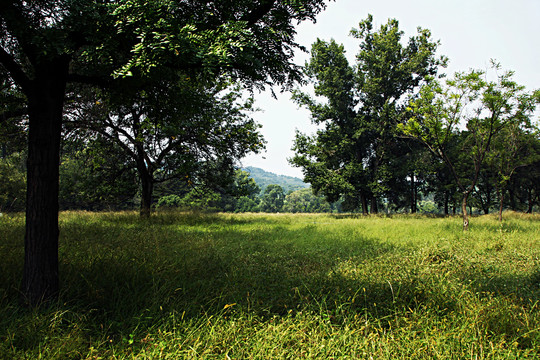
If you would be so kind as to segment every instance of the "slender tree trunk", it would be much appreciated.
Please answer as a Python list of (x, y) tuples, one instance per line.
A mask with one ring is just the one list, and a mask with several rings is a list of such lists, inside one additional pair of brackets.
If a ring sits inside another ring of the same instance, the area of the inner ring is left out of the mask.
[(21, 287), (22, 301), (27, 304), (33, 306), (45, 301), (51, 300), (57, 297), (59, 290), (58, 257), (58, 243), (59, 229), (58, 225), (59, 159), (59, 154), (62, 124), (62, 116), (68, 66), (69, 62), (65, 59), (56, 59), (36, 69), (31, 91), (28, 95), (29, 113), (29, 130), (28, 145), (25, 253), (23, 275)]
[(418, 188), (417, 183), (415, 183), (414, 192), (414, 205), (415, 213), (418, 212)]
[(411, 194), (410, 193), (411, 199), (411, 214), (413, 214), (417, 212), (417, 200), (416, 185), (414, 175), (413, 173), (411, 176), (411, 190), (410, 188)]
[(480, 193), (478, 193), (478, 201), (480, 202), (480, 206), (481, 206), (483, 212), (487, 215), (489, 212), (489, 206), (490, 200), (486, 200), (485, 202)]
[(450, 192), (446, 191), (444, 193), (444, 213), (445, 215), (449, 215), (449, 193)]
[(504, 201), (504, 191), (500, 190), (499, 193), (499, 211), (498, 216), (499, 222), (502, 222), (503, 205)]
[(464, 231), (468, 231), (469, 229), (469, 217), (467, 211), (467, 203), (470, 192), (466, 192), (463, 194), (462, 205), (462, 209), (463, 225), (463, 229)]

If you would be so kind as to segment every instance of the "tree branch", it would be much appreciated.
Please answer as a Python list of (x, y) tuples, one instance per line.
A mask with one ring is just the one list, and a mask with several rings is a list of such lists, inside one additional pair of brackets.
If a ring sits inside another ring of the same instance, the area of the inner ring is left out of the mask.
[(27, 95), (30, 91), (30, 86), (31, 80), (26, 74), (21, 67), (7, 51), (2, 47), (0, 47), (0, 63), (8, 72), (12, 78), (22, 89)]
[(262, 0), (258, 6), (249, 13), (244, 15), (240, 20), (247, 21), (248, 26), (250, 27), (256, 23), (264, 17), (273, 7), (276, 1), (277, 0)]

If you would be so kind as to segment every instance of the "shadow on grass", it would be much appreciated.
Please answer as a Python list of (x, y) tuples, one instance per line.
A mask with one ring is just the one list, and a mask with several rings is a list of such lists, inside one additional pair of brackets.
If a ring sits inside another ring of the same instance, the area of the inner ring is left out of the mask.
[[(314, 305), (311, 301), (338, 294), (336, 290), (350, 287), (354, 284), (339, 279), (334, 270), (342, 259), (354, 258), (358, 263), (396, 251), (395, 247), (365, 238), (344, 241), (334, 238), (323, 229), (310, 225), (298, 230), (292, 230), (282, 226), (276, 226), (234, 230), (228, 229), (209, 231), (205, 229), (175, 229), (156, 234), (142, 227), (114, 231), (106, 226), (99, 230), (94, 224), (90, 230), (98, 237), (116, 239), (91, 244), (87, 256), (77, 253), (80, 245), (70, 244), (63, 252), (64, 261), (62, 270), (66, 291), (63, 296), (86, 304), (102, 313), (126, 319), (148, 309), (152, 311), (159, 308), (184, 314), (184, 318), (220, 311), (229, 303), (261, 315), (282, 315), (293, 309)], [(357, 287), (366, 285), (358, 283)]]
[[(40, 310), (42, 315), (16, 308), (16, 293), (10, 290), (0, 294), (0, 304), (5, 303), (4, 320), (0, 320), (0, 334), (12, 334), (11, 346), (34, 351), (40, 346), (40, 334), (48, 337), (53, 323), (56, 331), (68, 333), (77, 327), (88, 340), (98, 338), (116, 342), (129, 341), (129, 336), (144, 337), (149, 331), (170, 323), (172, 317), (186, 321), (197, 321), (239, 312), (267, 319), (303, 312), (323, 313), (338, 325), (344, 318), (360, 315), (382, 322), (399, 311), (423, 308), (449, 313), (458, 308), (462, 289), (445, 287), (446, 277), (420, 273), (414, 259), (407, 258), (408, 250), (357, 234), (336, 234), (312, 223), (296, 229), (277, 224), (273, 218), (238, 219), (216, 215), (191, 214), (184, 217), (172, 214), (141, 221), (133, 216), (109, 215), (92, 222), (64, 222), (60, 251), (62, 292), (58, 303)], [(530, 278), (503, 278), (492, 280), (501, 284), (513, 280), (517, 285), (536, 286), (540, 275)], [(380, 262), (390, 269), (387, 277), (364, 271), (363, 267)], [(438, 256), (432, 261), (438, 266), (452, 260)], [(478, 272), (475, 283), (482, 289), (482, 275)], [(64, 315), (58, 324), (56, 319), (59, 313)], [(2, 284), (13, 288), (19, 284)]]
[[(77, 327), (85, 329), (91, 338), (105, 335), (118, 342), (130, 334), (142, 333), (169, 320), (172, 314), (186, 321), (221, 315), (226, 311), (239, 311), (263, 318), (286, 315), (299, 311), (329, 312), (337, 314), (346, 302), (349, 311), (360, 311), (365, 307), (356, 299), (362, 294), (362, 303), (383, 302), (384, 298), (393, 296), (387, 284), (373, 284), (368, 279), (352, 280), (341, 276), (335, 270), (343, 260), (353, 258), (357, 263), (397, 251), (393, 246), (362, 237), (343, 240), (312, 224), (299, 229), (291, 229), (279, 225), (261, 226), (273, 221), (249, 221), (249, 227), (226, 228), (230, 220), (211, 216), (205, 219), (216, 228), (210, 232), (204, 226), (194, 229), (185, 224), (204, 225), (199, 218), (186, 219), (179, 225), (171, 219), (149, 221), (157, 224), (170, 223), (178, 226), (167, 229), (120, 217), (96, 222), (65, 222), (61, 230), (60, 267), (62, 290), (58, 303), (37, 312), (17, 308), (15, 290), (5, 291), (1, 300), (11, 312), (0, 323), (0, 332), (15, 334), (12, 344), (16, 348), (35, 349), (40, 343), (38, 334), (46, 334), (56, 314), (72, 314)], [(68, 331), (73, 322), (65, 320), (62, 331)], [(14, 289), (19, 284), (1, 284)], [(11, 269), (13, 275), (19, 270)], [(234, 225), (243, 225), (238, 220)]]

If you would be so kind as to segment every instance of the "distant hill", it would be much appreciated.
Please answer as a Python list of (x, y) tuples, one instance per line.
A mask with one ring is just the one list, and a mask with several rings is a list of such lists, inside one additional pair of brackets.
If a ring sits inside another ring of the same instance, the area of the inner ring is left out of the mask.
[(304, 183), (302, 179), (295, 177), (283, 175), (278, 175), (274, 173), (266, 171), (262, 169), (255, 167), (250, 166), (242, 169), (243, 170), (249, 172), (251, 177), (252, 177), (260, 188), (262, 193), (266, 187), (271, 184), (275, 184), (279, 185), (284, 189), (285, 193), (309, 187), (311, 185)]

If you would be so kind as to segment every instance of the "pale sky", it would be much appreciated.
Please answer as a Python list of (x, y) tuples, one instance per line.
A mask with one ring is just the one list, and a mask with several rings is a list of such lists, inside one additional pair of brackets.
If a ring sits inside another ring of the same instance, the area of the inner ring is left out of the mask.
[[(433, 39), (441, 42), (438, 53), (449, 57), (449, 65), (445, 72), (450, 75), (457, 71), (465, 71), (472, 68), (486, 70), (492, 58), (500, 62), (503, 69), (515, 71), (514, 79), (529, 90), (540, 88), (540, 0), (349, 0), (337, 0), (329, 3), (327, 9), (318, 16), (316, 24), (305, 22), (297, 27), (297, 41), (309, 49), (316, 39), (328, 40), (332, 38), (345, 46), (350, 63), (354, 65), (354, 58), (358, 50), (359, 41), (349, 36), (350, 29), (358, 27), (358, 23), (370, 14), (374, 16), (374, 31), (391, 18), (397, 19), (406, 39), (416, 34), (417, 26), (431, 30)], [(251, 155), (242, 160), (242, 166), (255, 166), (278, 174), (302, 177), (301, 169), (290, 166), (286, 160), (294, 155), (291, 150), (296, 128), (305, 133), (315, 132), (307, 109), (300, 108), (290, 100), (290, 93), (278, 93), (278, 100), (273, 99), (268, 92), (256, 96), (256, 106), (264, 110), (252, 116), (263, 126), (261, 131), (267, 141), (266, 152), (258, 155)], [(298, 53), (294, 62), (303, 65), (308, 58), (309, 54)]]

